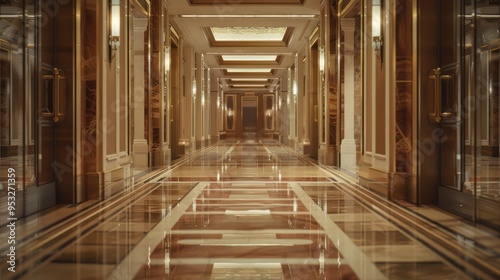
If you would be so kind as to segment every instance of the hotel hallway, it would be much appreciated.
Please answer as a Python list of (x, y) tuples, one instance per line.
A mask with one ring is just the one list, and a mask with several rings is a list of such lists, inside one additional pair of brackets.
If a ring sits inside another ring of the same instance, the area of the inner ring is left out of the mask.
[[(498, 279), (500, 272), (500, 242), (494, 231), (470, 226), (468, 222), (438, 208), (424, 207), (404, 207), (382, 199), (355, 184), (353, 179), (338, 171), (325, 168), (273, 141), (225, 140), (179, 159), (167, 169), (157, 169), (124, 183), (131, 186), (101, 202), (96, 201), (75, 207), (65, 207), (45, 212), (19, 220), (16, 238), (16, 273), (7, 272), (7, 263), (1, 263), (0, 279), (475, 279)], [(0, 240), (6, 240), (7, 228), (2, 227)], [(2, 255), (8, 254), (5, 242), (1, 248)], [(65, 216), (62, 221), (52, 218)]]

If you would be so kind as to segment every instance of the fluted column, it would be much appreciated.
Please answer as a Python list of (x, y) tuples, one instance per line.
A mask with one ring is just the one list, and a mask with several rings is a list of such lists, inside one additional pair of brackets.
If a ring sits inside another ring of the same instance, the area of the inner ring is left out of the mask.
[(341, 27), (344, 34), (344, 50), (343, 54), (344, 64), (344, 83), (343, 87), (344, 97), (344, 137), (341, 143), (341, 168), (348, 168), (356, 166), (356, 145), (354, 137), (355, 118), (354, 113), (354, 108), (355, 96), (354, 92), (355, 87), (354, 80), (355, 73), (354, 60), (354, 43), (355, 19), (341, 19)]
[(145, 34), (148, 24), (147, 18), (133, 19), (133, 36), (132, 40), (133, 52), (133, 76), (133, 84), (134, 102), (133, 106), (134, 112), (133, 159), (135, 167), (148, 167), (148, 143), (145, 137), (145, 102), (145, 71), (144, 67), (145, 45)]

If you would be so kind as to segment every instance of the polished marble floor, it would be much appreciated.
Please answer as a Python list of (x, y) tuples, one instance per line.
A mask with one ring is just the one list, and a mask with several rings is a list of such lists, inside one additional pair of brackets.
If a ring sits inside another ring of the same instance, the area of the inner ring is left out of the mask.
[[(7, 263), (0, 264), (0, 279), (7, 279), (406, 279), (500, 279), (500, 240), (497, 232), (482, 230), (461, 222), (460, 218), (434, 208), (403, 207), (380, 198), (357, 185), (347, 177), (331, 169), (326, 169), (274, 142), (227, 140), (180, 159), (169, 168), (159, 169), (133, 183), (130, 187), (102, 202), (94, 202), (81, 209), (57, 209), (65, 219), (44, 227), (44, 223), (53, 219), (54, 211), (27, 218), (19, 223), (16, 273), (7, 272)], [(447, 219), (449, 228), (443, 228), (421, 213), (434, 218)], [(9, 233), (3, 228), (0, 232), (1, 241)], [(6, 255), (5, 243), (0, 245), (2, 256)]]

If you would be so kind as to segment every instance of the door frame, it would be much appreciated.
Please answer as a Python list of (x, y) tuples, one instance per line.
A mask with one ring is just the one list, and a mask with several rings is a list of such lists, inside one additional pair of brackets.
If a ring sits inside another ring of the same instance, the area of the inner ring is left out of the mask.
[[(243, 136), (244, 140), (245, 139), (247, 138), (245, 134), (248, 131), (245, 131), (244, 122), (244, 108), (247, 107), (255, 108), (256, 115), (255, 124), (255, 132), (251, 132), (255, 134), (255, 138), (259, 137), (258, 136), (259, 120), (259, 100), (258, 96), (254, 95), (248, 95), (246, 96), (242, 96), (241, 101), (241, 108), (240, 112), (241, 116), (240, 118), (241, 122), (241, 129)], [(245, 106), (246, 102), (255, 102), (255, 106)]]

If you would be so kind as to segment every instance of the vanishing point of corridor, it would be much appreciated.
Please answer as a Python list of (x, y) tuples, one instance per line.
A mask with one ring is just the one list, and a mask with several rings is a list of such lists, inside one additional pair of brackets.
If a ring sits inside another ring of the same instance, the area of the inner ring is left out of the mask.
[[(112, 196), (107, 201), (97, 202), (79, 210), (69, 207), (59, 209), (59, 217), (66, 212), (66, 220), (53, 222), (54, 211), (19, 220), (17, 258), (19, 262), (16, 273), (5, 273), (5, 262), (1, 268), (1, 279), (474, 279), (492, 279), (499, 275), (500, 253), (498, 238), (463, 223), (461, 229), (470, 233), (470, 239), (426, 219), (416, 213), (388, 201), (376, 199), (366, 189), (360, 188), (341, 173), (318, 165), (314, 162), (273, 141), (226, 140), (180, 159), (168, 169), (157, 169), (144, 176), (129, 180), (127, 189)], [(439, 210), (426, 209), (450, 225), (462, 223), (459, 219)], [(8, 233), (4, 227), (1, 233), (3, 238)]]

